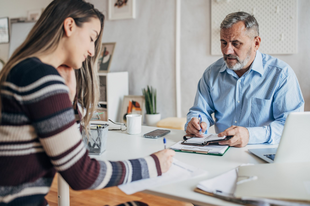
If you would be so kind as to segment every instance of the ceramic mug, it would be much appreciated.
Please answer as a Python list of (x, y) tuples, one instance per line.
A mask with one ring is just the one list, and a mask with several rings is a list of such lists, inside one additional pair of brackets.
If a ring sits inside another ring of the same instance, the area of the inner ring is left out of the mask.
[(136, 134), (140, 134), (141, 132), (141, 123), (142, 115), (138, 114), (128, 114), (127, 116), (126, 114), (127, 129), (127, 133), (131, 135)]

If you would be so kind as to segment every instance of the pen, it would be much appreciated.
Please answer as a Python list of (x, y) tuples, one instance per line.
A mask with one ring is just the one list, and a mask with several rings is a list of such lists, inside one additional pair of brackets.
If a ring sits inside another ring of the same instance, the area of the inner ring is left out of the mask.
[(201, 126), (202, 118), (200, 114), (199, 113), (198, 117), (200, 128), (199, 132), (201, 133), (202, 129)]
[(164, 149), (166, 149), (166, 140), (164, 136), (163, 141), (164, 145)]

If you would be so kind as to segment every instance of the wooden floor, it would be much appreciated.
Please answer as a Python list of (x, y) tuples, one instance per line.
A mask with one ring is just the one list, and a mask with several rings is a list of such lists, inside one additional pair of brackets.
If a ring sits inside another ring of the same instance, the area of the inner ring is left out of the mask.
[[(150, 206), (193, 206), (193, 204), (178, 201), (139, 192), (132, 195), (127, 195), (121, 191), (118, 187), (110, 187), (110, 188), (99, 190), (93, 190), (75, 191), (70, 189), (70, 206), (108, 206), (106, 205), (112, 206), (116, 205), (130, 201), (140, 201), (146, 203)], [(45, 197), (49, 204), (49, 206), (58, 206), (57, 187), (57, 176), (55, 176), (49, 194)]]

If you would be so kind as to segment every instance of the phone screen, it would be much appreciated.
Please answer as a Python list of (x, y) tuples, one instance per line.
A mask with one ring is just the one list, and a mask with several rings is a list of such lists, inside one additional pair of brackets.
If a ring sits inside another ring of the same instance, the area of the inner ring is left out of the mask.
[(156, 138), (161, 137), (169, 133), (170, 131), (171, 130), (157, 129), (155, 130), (154, 130), (148, 133), (144, 134), (144, 137), (149, 138)]

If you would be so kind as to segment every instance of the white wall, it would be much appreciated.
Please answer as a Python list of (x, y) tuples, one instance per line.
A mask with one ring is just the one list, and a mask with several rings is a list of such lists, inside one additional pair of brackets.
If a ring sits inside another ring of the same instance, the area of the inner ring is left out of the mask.
[[(175, 39), (175, 0), (136, 0), (136, 19), (132, 20), (124, 20), (106, 21), (102, 42), (117, 42), (115, 51), (111, 67), (111, 72), (120, 71), (129, 71), (129, 93), (133, 95), (142, 95), (141, 89), (147, 85), (151, 85), (158, 89), (158, 110), (162, 113), (162, 117), (172, 116), (176, 116), (175, 101)], [(186, 116), (187, 111), (193, 104), (197, 83), (205, 69), (212, 63), (217, 60), (221, 56), (211, 56), (210, 42), (211, 38), (210, 24), (211, 16), (211, 1), (203, 0), (181, 0), (181, 70), (182, 116)], [(309, 79), (310, 75), (310, 26), (308, 22), (310, 18), (310, 1), (306, 0), (298, 0), (298, 6), (299, 18), (298, 23), (299, 31), (299, 53), (291, 55), (278, 55), (277, 57), (287, 62), (294, 70), (299, 80), (306, 103), (305, 110), (310, 110), (310, 83)], [(11, 18), (18, 17), (25, 17), (27, 14), (27, 10), (31, 10), (46, 7), (51, 0), (0, 0), (0, 17), (7, 16)], [(108, 0), (88, 0), (107, 16)], [(7, 60), (8, 44), (0, 44), (0, 58)]]
[[(18, 18), (23, 17), (27, 17), (27, 11), (31, 10), (35, 10), (44, 8), (52, 1), (48, 0), (0, 0), (0, 17)], [(8, 58), (8, 56), (9, 44), (0, 44), (0, 58), (4, 60), (6, 62)]]

